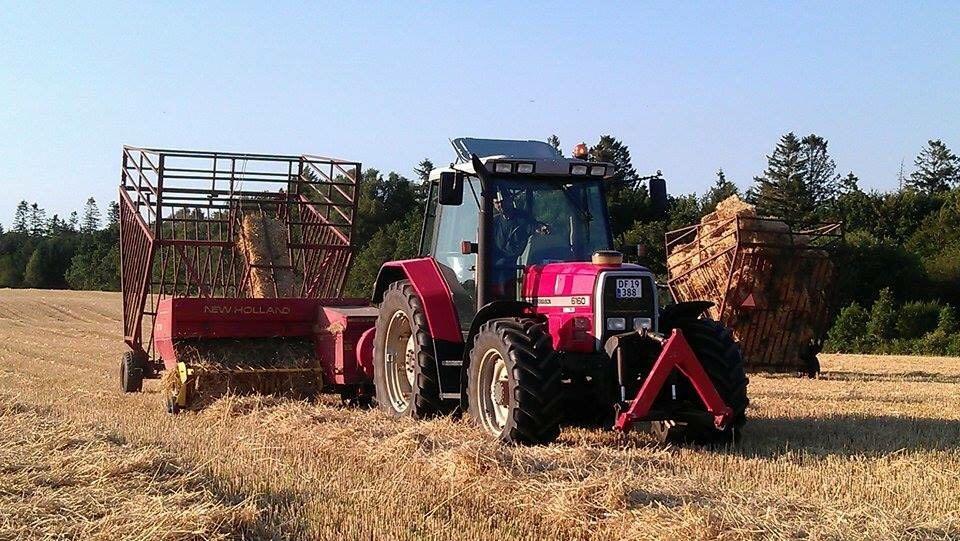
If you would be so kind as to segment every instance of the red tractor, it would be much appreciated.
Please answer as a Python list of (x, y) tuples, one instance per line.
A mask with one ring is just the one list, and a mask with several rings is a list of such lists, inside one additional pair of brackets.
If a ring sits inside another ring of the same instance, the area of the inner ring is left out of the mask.
[(453, 141), (460, 162), (431, 174), (418, 258), (384, 263), (376, 280), (373, 299), (380, 307), (376, 325), (361, 340), (360, 349), (373, 341), (373, 370), (377, 404), (390, 415), (426, 418), (459, 409), (501, 441), (532, 444), (551, 442), (566, 422), (601, 419), (624, 431), (637, 421), (648, 421), (660, 438), (702, 442), (733, 441), (745, 422), (747, 378), (738, 346), (722, 324), (700, 317), (711, 303), (687, 301), (661, 309), (654, 275), (642, 265), (623, 263), (621, 254), (614, 251), (605, 198), (605, 183), (615, 174), (612, 164), (565, 158), (544, 142), (460, 138)]

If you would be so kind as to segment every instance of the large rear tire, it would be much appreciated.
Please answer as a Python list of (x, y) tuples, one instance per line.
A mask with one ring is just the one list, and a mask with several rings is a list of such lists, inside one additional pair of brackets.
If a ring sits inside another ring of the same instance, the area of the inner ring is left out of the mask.
[(493, 319), (482, 326), (476, 336), (471, 350), (468, 371), (468, 405), (471, 418), (487, 432), (504, 442), (522, 444), (544, 444), (555, 440), (559, 435), (562, 409), (561, 369), (552, 348), (550, 335), (545, 331), (543, 323), (531, 318)]
[(135, 352), (131, 351), (123, 352), (120, 365), (120, 374), (121, 390), (125, 393), (141, 392), (146, 366), (145, 360)]
[(419, 419), (431, 417), (443, 412), (434, 347), (421, 300), (408, 280), (391, 283), (387, 289), (380, 305), (374, 340), (374, 377), (377, 405), (385, 412), (394, 417), (409, 416)]
[[(717, 321), (705, 319), (683, 321), (678, 327), (682, 332), (720, 396), (733, 411), (732, 418), (724, 430), (719, 430), (710, 422), (687, 422), (661, 421), (653, 422), (651, 428), (653, 434), (662, 441), (704, 444), (724, 444), (738, 442), (746, 419), (745, 411), (748, 405), (747, 388), (748, 381), (741, 352), (729, 329)], [(690, 386), (684, 391), (688, 396), (692, 394), (701, 406), (705, 408)]]

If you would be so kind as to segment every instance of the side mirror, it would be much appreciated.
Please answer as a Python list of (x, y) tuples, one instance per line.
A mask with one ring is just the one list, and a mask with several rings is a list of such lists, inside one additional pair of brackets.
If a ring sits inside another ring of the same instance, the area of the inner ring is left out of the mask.
[(464, 174), (461, 172), (441, 172), (439, 182), (438, 202), (442, 205), (449, 205), (454, 206), (461, 205), (463, 201), (464, 181)]

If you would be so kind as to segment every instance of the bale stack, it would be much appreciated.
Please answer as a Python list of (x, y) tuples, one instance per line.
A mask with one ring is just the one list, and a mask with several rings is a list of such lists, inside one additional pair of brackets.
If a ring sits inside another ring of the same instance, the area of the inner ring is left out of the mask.
[(776, 219), (758, 217), (754, 207), (733, 196), (720, 203), (716, 211), (704, 217), (699, 225), (673, 232), (667, 258), (670, 287), (678, 301), (708, 300), (714, 303), (707, 316), (722, 322), (731, 329), (743, 352), (749, 368), (779, 371), (809, 371), (825, 324), (829, 307), (827, 291), (833, 280), (834, 267), (826, 251), (810, 245), (813, 235), (794, 233), (786, 222)]
[(286, 227), (282, 220), (268, 216), (263, 210), (243, 213), (238, 243), (239, 249), (251, 267), (248, 282), (248, 293), (252, 298), (273, 298), (294, 296), (298, 290), (299, 282), (291, 263), (287, 245)]

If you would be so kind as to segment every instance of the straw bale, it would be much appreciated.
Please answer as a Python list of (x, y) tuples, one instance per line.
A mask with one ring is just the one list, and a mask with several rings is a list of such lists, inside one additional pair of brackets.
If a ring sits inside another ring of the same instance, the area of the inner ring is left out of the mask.
[[(827, 301), (824, 289), (833, 279), (834, 270), (826, 251), (807, 247), (811, 236), (793, 233), (787, 223), (776, 219), (760, 218), (753, 206), (733, 196), (719, 203), (716, 211), (705, 216), (686, 242), (671, 247), (667, 257), (669, 277), (679, 300), (710, 300), (716, 304), (707, 314), (731, 328), (747, 359), (748, 364), (795, 369), (804, 367), (801, 353), (808, 344), (817, 339), (815, 326), (826, 311)], [(743, 306), (749, 297), (755, 307)], [(720, 313), (720, 305), (724, 305), (724, 313)]]
[(286, 227), (282, 220), (270, 217), (263, 212), (246, 212), (242, 218), (238, 246), (240, 251), (251, 266), (248, 287), (250, 296), (257, 298), (293, 297), (299, 290), (299, 280), (291, 265), (289, 253), (287, 249)]

